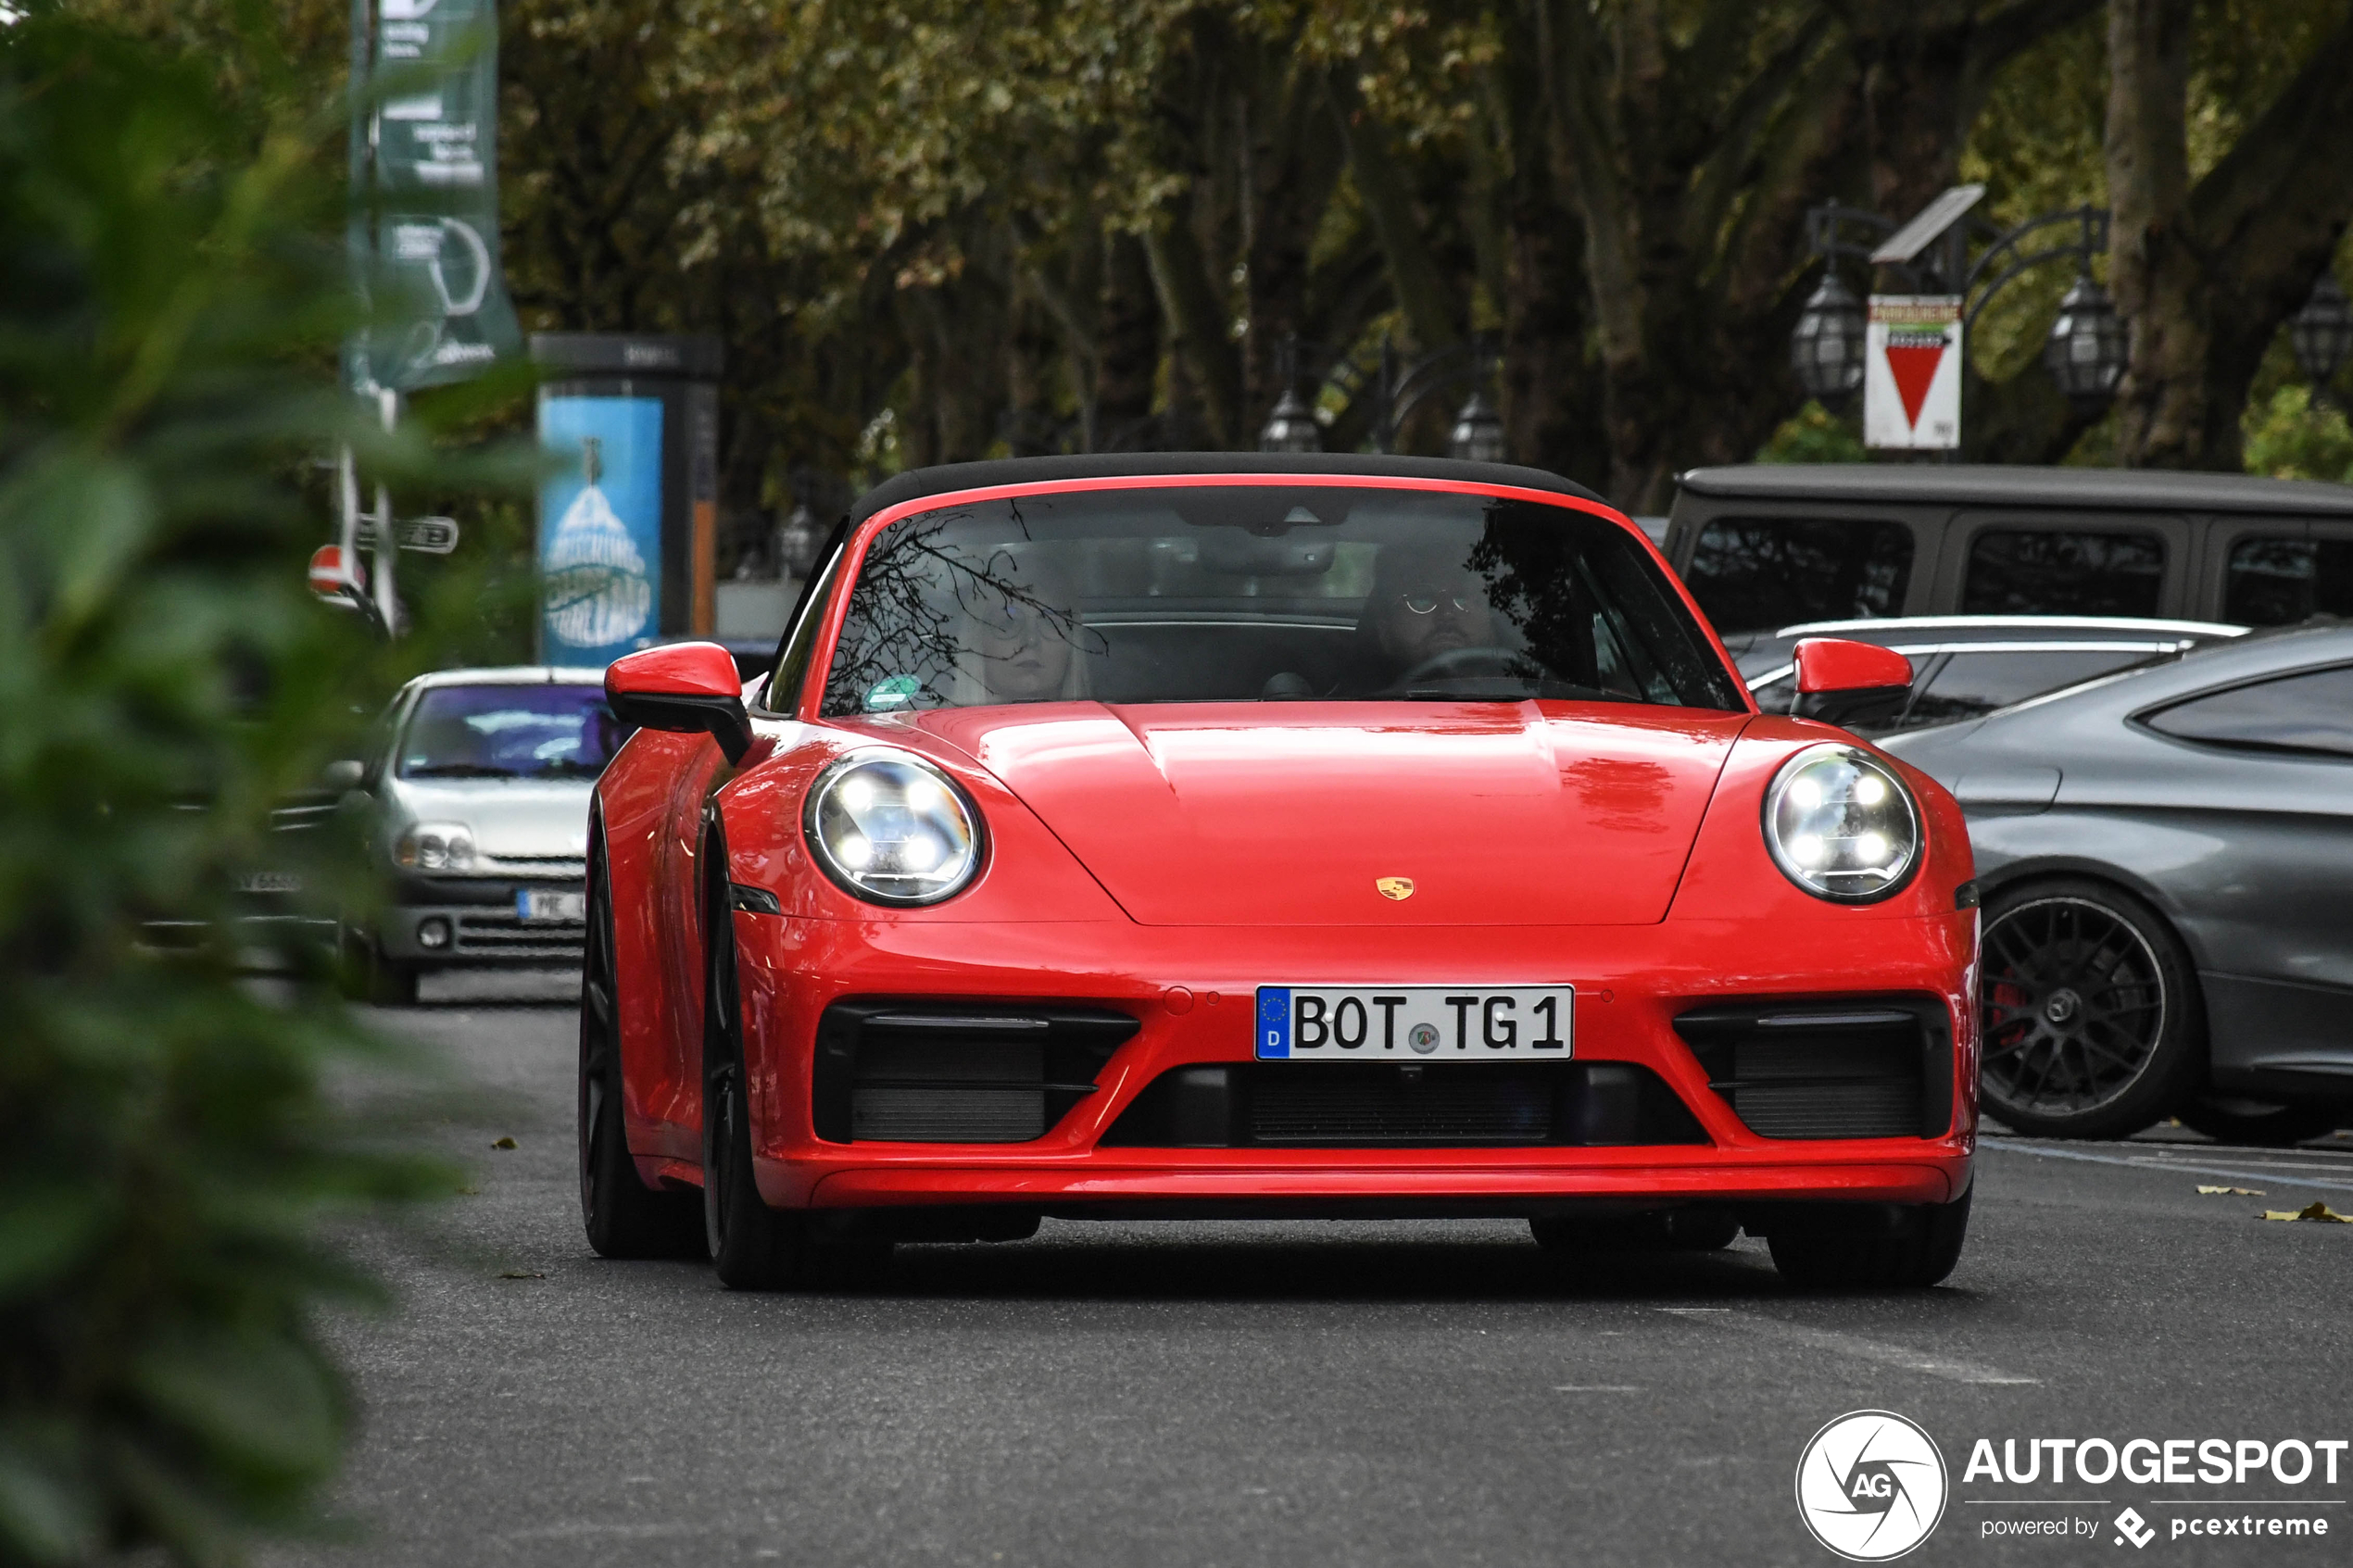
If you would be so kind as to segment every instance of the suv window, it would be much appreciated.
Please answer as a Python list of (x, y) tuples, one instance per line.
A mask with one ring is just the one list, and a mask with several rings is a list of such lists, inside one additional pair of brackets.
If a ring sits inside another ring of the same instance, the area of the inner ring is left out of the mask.
[(1905, 717), (1906, 728), (1956, 721), (2101, 676), (2149, 659), (2152, 651), (2137, 645), (2120, 645), (2096, 649), (2043, 648), (1954, 653), (1918, 696)]
[(2143, 722), (2162, 734), (2206, 744), (2244, 749), (2353, 759), (2353, 665), (2303, 672), (2197, 696), (2145, 717)]
[(2065, 614), (2151, 617), (2158, 612), (2165, 562), (2163, 542), (2154, 533), (2077, 531), (1990, 529), (1980, 533), (1971, 545), (1961, 608), (1963, 614)]
[(1898, 522), (1879, 521), (1727, 518), (1709, 521), (1701, 533), (1683, 577), (1720, 635), (1768, 630), (1802, 621), (1891, 616), (1902, 612), (1915, 550), (1911, 529)]
[(2353, 540), (2254, 537), (2240, 540), (2233, 548), (2227, 565), (2224, 619), (2247, 625), (2263, 626), (2296, 623), (2318, 615), (2353, 617)]

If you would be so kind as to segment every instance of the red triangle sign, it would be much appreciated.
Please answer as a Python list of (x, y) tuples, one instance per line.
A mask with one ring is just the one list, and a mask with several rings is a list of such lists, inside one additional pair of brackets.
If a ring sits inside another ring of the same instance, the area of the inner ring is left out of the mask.
[(1931, 345), (1920, 346), (1889, 345), (1884, 352), (1909, 424), (1916, 426), (1926, 396), (1946, 348), (1946, 342), (1941, 337)]

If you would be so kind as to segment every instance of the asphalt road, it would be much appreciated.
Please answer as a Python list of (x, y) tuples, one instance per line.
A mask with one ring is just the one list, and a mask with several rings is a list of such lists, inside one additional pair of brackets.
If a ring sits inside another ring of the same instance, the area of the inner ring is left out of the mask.
[[(1835, 1562), (1801, 1524), (1792, 1478), (1807, 1438), (1843, 1411), (1895, 1411), (1933, 1436), (1951, 1476), (1944, 1520), (1907, 1562), (2346, 1562), (2353, 1537), (2353, 1460), (2292, 1486), (2259, 1470), (2245, 1485), (2016, 1484), (1962, 1474), (1978, 1439), (2257, 1439), (2353, 1437), (2347, 1324), (2353, 1225), (2258, 1220), (2318, 1199), (2353, 1213), (2353, 1136), (2292, 1151), (2240, 1151), (2186, 1140), (2062, 1146), (1989, 1137), (1967, 1255), (1947, 1286), (1925, 1293), (1811, 1298), (1783, 1288), (1757, 1241), (1719, 1253), (1576, 1272), (1541, 1255), (1516, 1223), (1095, 1224), (1054, 1222), (1020, 1245), (901, 1248), (884, 1285), (856, 1295), (729, 1294), (702, 1265), (598, 1261), (580, 1234), (571, 1142), (574, 1018), (561, 980), (539, 976), (381, 1016), (391, 1030), (441, 1050), (459, 1077), (422, 1133), (472, 1173), (416, 1233), (363, 1238), (399, 1300), (389, 1314), (332, 1325), (358, 1385), (364, 1433), (338, 1501), (352, 1540), (270, 1552), (273, 1563), (1180, 1565)], [(2327, 1521), (2327, 1537), (2174, 1538), (2174, 1523), (2226, 1514), (2261, 1531), (2271, 1517)], [(2129, 1505), (2157, 1532), (2144, 1550), (2122, 1546), (2109, 1522)], [(2062, 1519), (2072, 1537), (1993, 1535), (2021, 1521)]]

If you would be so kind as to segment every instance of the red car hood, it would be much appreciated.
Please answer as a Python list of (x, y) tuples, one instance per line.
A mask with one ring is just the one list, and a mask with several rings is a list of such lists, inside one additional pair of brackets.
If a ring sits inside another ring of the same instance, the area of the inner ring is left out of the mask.
[[(1092, 703), (928, 711), (917, 727), (974, 759), (1029, 806), (1135, 921), (1147, 924), (1398, 925), (1653, 923), (1664, 918), (1729, 747), (1751, 716), (1603, 704), (1406, 703), (1112, 707)], [(1410, 878), (1410, 897), (1384, 897), (1378, 881)]]

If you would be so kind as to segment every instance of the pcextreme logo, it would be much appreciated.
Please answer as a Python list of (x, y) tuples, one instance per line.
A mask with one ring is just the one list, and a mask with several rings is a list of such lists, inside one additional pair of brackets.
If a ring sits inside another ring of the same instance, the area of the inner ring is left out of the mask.
[(1924, 1429), (1902, 1415), (1868, 1409), (1843, 1415), (1825, 1424), (1806, 1444), (1796, 1469), (1795, 1494), (1800, 1514), (1809, 1532), (1829, 1550), (1853, 1562), (1878, 1562), (1903, 1556), (1929, 1537), (1944, 1515), (1948, 1495), (1948, 1476), (1940, 1450)]

